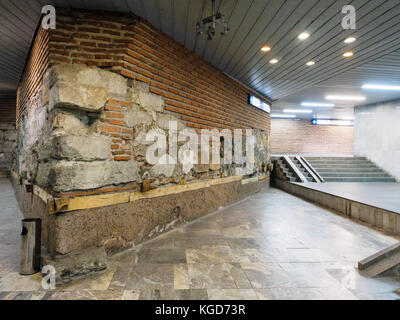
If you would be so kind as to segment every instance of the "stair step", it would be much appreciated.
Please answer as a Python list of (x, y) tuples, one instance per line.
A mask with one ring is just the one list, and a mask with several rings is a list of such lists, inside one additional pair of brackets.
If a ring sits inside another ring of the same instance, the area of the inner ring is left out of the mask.
[(325, 173), (321, 173), (320, 171), (320, 175), (325, 178), (326, 177), (365, 177), (363, 178), (371, 177), (373, 178), (378, 177), (387, 178), (391, 178), (391, 176), (383, 172), (345, 172)]
[(324, 168), (317, 171), (320, 173), (334, 173), (338, 172), (340, 173), (359, 172), (367, 173), (370, 172), (377, 172), (386, 173), (386, 172), (378, 168)]
[(307, 161), (320, 160), (367, 160), (367, 158), (365, 157), (307, 157), (305, 158)]
[(317, 168), (321, 169), (336, 168), (334, 169), (345, 168), (368, 168), (379, 169), (376, 165), (369, 163), (371, 164), (341, 164), (343, 163), (337, 164), (322, 164), (314, 165), (310, 163), (315, 169)]
[(326, 181), (324, 182), (395, 182), (397, 181), (393, 178), (387, 177), (327, 177), (323, 179)]

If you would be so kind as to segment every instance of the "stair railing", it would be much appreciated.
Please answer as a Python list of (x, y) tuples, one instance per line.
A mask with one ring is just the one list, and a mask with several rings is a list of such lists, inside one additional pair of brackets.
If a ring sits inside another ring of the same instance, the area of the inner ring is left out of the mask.
[(290, 171), (294, 174), (297, 179), (298, 179), (303, 183), (304, 183), (308, 182), (306, 178), (302, 173), (292, 161), (289, 156), (283, 156), (282, 159), (288, 166)]
[(312, 177), (315, 182), (318, 183), (324, 183), (324, 180), (319, 174), (305, 158), (300, 156), (296, 156), (295, 158)]

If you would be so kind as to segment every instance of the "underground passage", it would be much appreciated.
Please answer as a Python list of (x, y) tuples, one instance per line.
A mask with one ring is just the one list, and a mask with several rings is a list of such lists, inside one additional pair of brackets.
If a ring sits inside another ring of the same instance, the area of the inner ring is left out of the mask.
[[(400, 77), (399, 2), (387, 0), (329, 1), (307, 0), (275, 1), (209, 0), (12, 1), (0, 0), (0, 300), (373, 300), (400, 300)], [(244, 304), (222, 312), (245, 312)]]

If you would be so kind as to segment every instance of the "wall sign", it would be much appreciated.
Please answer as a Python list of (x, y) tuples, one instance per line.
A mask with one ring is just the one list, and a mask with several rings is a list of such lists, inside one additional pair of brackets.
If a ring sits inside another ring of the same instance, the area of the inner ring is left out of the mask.
[(262, 110), (268, 113), (272, 112), (271, 111), (271, 106), (266, 103), (265, 103), (256, 97), (250, 94), (249, 95), (249, 104)]
[(354, 121), (346, 120), (335, 120), (317, 119), (313, 119), (312, 122), (313, 125), (319, 125), (338, 126), (354, 126)]

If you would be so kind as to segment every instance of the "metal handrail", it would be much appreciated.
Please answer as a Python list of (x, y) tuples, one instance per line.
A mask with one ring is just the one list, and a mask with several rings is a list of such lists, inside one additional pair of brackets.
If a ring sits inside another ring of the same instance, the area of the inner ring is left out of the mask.
[(307, 179), (305, 177), (297, 167), (288, 156), (282, 156), (283, 159), (287, 164), (291, 170), (296, 176), (297, 178), (301, 180), (302, 183), (306, 183), (307, 181)]
[(310, 174), (317, 183), (323, 183), (325, 182), (323, 178), (320, 175), (313, 167), (304, 157), (300, 156), (297, 157), (297, 159)]

